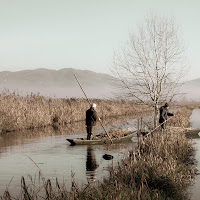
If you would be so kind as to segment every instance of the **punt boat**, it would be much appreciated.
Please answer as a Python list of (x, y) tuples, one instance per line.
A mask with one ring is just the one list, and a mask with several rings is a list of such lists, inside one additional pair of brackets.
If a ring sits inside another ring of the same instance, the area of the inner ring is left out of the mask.
[(96, 145), (101, 144), (99, 145), (104, 144), (112, 144), (124, 142), (132, 139), (132, 137), (137, 136), (137, 131), (131, 132), (132, 131), (128, 132), (121, 137), (117, 138), (112, 138), (112, 140), (111, 140), (107, 137), (103, 138), (103, 137), (100, 139), (96, 139), (96, 136), (94, 139), (88, 140), (85, 138), (68, 139), (65, 139), (72, 145)]

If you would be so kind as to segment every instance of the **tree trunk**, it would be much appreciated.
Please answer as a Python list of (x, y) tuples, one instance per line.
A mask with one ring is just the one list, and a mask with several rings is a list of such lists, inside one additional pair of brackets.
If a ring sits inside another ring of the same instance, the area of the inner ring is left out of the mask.
[(159, 109), (157, 103), (155, 103), (154, 108), (154, 127), (155, 129), (158, 125), (159, 115)]

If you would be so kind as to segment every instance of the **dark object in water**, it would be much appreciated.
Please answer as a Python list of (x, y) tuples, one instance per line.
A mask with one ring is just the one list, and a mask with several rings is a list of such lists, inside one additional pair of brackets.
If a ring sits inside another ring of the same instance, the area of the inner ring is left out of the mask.
[(110, 160), (113, 159), (113, 156), (108, 154), (104, 154), (102, 157), (106, 160)]

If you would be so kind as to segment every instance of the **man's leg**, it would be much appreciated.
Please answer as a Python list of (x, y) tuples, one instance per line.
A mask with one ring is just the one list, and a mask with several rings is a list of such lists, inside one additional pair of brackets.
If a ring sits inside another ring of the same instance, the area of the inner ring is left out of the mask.
[(166, 129), (165, 128), (165, 124), (163, 119), (159, 119), (159, 123), (161, 127), (162, 130)]
[(92, 128), (93, 127), (89, 126), (87, 128), (87, 140), (90, 140), (92, 132), (91, 133)]

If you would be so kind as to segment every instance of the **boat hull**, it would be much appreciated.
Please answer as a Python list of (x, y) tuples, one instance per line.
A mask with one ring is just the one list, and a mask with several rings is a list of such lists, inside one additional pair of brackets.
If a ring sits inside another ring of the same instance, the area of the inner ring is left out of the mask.
[(137, 136), (137, 131), (133, 132), (132, 132), (128, 135), (120, 138), (116, 138), (112, 139), (112, 141), (107, 139), (103, 140), (104, 139), (100, 140), (88, 140), (85, 138), (70, 139), (66, 139), (67, 141), (71, 143), (71, 145), (94, 145), (101, 144), (99, 145), (107, 144), (111, 144), (124, 142), (132, 139), (132, 137)]
[(186, 129), (184, 133), (186, 136), (187, 137), (189, 137), (193, 139), (198, 138), (200, 137), (200, 129), (191, 128), (187, 128), (189, 129)]

